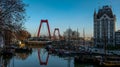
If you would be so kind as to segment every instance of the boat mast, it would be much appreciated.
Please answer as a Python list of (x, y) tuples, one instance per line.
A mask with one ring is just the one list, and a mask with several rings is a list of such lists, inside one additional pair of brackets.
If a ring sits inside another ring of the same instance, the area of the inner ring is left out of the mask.
[(68, 37), (68, 42), (70, 45), (70, 38), (71, 38), (70, 34), (70, 30), (71, 28), (69, 26)]
[(77, 41), (77, 45), (78, 43), (78, 27), (77, 30), (77, 39), (76, 37)]
[(85, 45), (85, 32), (83, 27), (83, 45)]

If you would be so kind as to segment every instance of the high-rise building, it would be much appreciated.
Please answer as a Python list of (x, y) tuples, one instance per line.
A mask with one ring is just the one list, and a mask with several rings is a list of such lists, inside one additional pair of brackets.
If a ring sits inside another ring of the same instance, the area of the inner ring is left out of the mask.
[(115, 24), (116, 21), (116, 17), (113, 13), (112, 8), (109, 6), (104, 6), (98, 10), (98, 12), (95, 11), (94, 14), (94, 42), (95, 46), (100, 47), (104, 47), (105, 43), (108, 45), (115, 45), (115, 29), (116, 25), (115, 27), (116, 22)]
[(120, 30), (119, 30), (115, 32), (115, 44), (116, 46), (120, 46)]

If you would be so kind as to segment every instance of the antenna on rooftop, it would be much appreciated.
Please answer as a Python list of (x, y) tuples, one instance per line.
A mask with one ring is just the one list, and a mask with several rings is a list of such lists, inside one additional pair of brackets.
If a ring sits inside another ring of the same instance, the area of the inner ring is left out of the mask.
[(111, 0), (107, 0), (109, 1), (110, 8), (112, 4), (112, 1)]
[(98, 7), (100, 10), (100, 1), (98, 0), (97, 5), (98, 3)]

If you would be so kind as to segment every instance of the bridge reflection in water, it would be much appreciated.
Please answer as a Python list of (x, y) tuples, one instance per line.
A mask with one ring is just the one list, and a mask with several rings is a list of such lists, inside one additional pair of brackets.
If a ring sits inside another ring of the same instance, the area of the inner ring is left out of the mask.
[(49, 55), (48, 51), (47, 54), (46, 61), (42, 61), (41, 57), (40, 53), (41, 55), (40, 51), (41, 53), (41, 49), (39, 47), (38, 49), (38, 58), (41, 66), (42, 65), (47, 65), (48, 63)]
[(32, 51), (20, 52), (15, 52), (14, 55), (10, 56), (12, 57), (8, 56), (1, 56), (0, 54), (0, 67), (43, 67), (44, 64), (44, 67), (84, 67), (82, 66), (86, 67), (85, 66), (89, 67), (89, 66), (93, 67), (93, 65), (89, 65), (83, 64), (85, 65), (80, 64), (76, 64), (73, 59), (73, 57), (66, 56), (68, 57), (64, 56), (61, 56), (52, 54), (48, 54), (48, 53), (44, 48), (44, 46), (39, 46), (35, 47), (35, 44), (34, 46), (30, 46), (31, 49), (32, 47)]

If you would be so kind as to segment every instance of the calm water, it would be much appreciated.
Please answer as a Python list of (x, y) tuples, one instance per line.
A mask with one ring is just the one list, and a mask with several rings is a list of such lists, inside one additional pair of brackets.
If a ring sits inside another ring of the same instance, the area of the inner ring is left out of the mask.
[[(32, 51), (30, 52), (19, 53), (15, 53), (15, 56), (10, 57), (6, 58), (5, 58), (1, 56), (0, 59), (0, 67), (2, 67), (3, 64), (5, 67), (94, 67), (92, 65), (82, 64), (78, 64), (74, 63), (74, 58), (72, 57), (62, 57), (55, 55), (52, 54), (48, 55), (47, 51), (44, 49), (40, 49), (39, 53), (38, 50), (39, 49), (32, 49)], [(47, 60), (48, 58), (48, 62)]]

